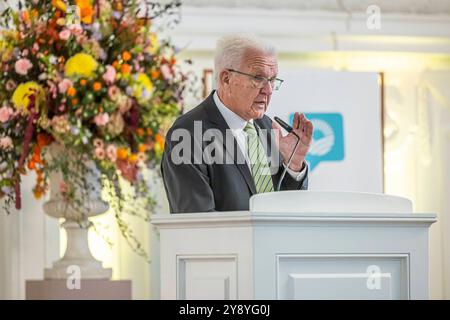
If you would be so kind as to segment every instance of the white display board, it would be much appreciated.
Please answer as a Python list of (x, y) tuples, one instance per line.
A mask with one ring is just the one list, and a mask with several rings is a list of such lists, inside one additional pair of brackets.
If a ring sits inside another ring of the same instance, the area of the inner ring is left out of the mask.
[(383, 193), (382, 130), (381, 89), (378, 73), (354, 72), (322, 71), (313, 70), (299, 71), (291, 70), (287, 72), (280, 70), (279, 77), (285, 80), (280, 90), (273, 93), (267, 114), (271, 117), (278, 116), (292, 125), (293, 112), (303, 112), (314, 124), (314, 139), (307, 160), (310, 166), (309, 190), (344, 190)]

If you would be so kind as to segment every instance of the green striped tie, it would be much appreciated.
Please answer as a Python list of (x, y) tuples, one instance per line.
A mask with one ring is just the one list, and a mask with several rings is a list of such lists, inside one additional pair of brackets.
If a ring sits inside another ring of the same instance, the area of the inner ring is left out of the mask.
[(248, 121), (244, 129), (247, 134), (247, 151), (251, 166), (251, 171), (254, 182), (256, 187), (257, 193), (270, 192), (274, 190), (272, 179), (265, 151), (259, 138), (256, 130), (253, 124)]

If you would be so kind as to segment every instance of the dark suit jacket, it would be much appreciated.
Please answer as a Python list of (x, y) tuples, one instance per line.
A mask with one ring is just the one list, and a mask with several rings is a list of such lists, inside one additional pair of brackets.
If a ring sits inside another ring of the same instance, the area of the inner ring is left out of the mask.
[[(161, 171), (167, 196), (169, 201), (171, 213), (248, 210), (250, 196), (257, 193), (253, 179), (247, 163), (236, 162), (221, 164), (214, 163), (209, 164), (204, 161), (194, 161), (195, 148), (203, 152), (206, 146), (212, 142), (200, 141), (194, 137), (194, 121), (199, 121), (196, 126), (201, 123), (202, 133), (209, 129), (219, 130), (225, 138), (225, 132), (229, 127), (213, 100), (213, 92), (200, 105), (178, 118), (167, 133), (165, 147), (161, 165)], [(188, 163), (176, 164), (172, 151), (179, 153), (180, 146), (176, 147), (183, 139), (173, 136), (175, 129), (186, 129), (190, 133), (191, 141), (191, 154)], [(281, 185), (281, 190), (307, 190), (308, 178), (307, 173), (301, 181), (294, 180), (287, 172)], [(275, 189), (277, 186), (284, 167), (281, 164), (283, 160), (278, 150), (274, 150), (280, 157), (279, 165), (276, 166), (272, 177)], [(270, 130), (272, 120), (265, 115), (263, 118), (254, 120), (256, 128)], [(237, 156), (243, 156), (236, 141), (233, 137), (233, 148), (228, 148), (225, 153), (233, 154), (235, 160)], [(266, 151), (270, 154), (272, 144), (269, 136), (266, 145)], [(215, 140), (219, 144), (225, 148), (225, 141)]]

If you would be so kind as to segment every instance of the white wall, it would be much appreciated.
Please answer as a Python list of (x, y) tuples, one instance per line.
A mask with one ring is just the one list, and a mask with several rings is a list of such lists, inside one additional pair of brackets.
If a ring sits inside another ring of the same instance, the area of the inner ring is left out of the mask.
[(22, 210), (19, 211), (13, 210), (9, 216), (1, 208), (0, 215), (0, 299), (25, 299), (25, 280), (42, 279), (44, 267), (50, 267), (52, 262), (58, 258), (59, 254), (59, 232), (58, 221), (45, 215), (42, 208), (43, 200), (39, 201), (35, 200), (32, 194), (31, 189), (34, 183), (35, 176), (32, 174), (22, 179)]

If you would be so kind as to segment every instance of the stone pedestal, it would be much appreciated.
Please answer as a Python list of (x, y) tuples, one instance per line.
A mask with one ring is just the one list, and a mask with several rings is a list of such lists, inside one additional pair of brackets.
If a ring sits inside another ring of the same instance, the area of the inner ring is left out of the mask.
[(131, 280), (120, 280), (116, 281), (97, 279), (88, 279), (82, 280), (78, 283), (70, 279), (66, 280), (53, 280), (26, 280), (26, 299), (29, 300), (131, 300), (132, 296)]

